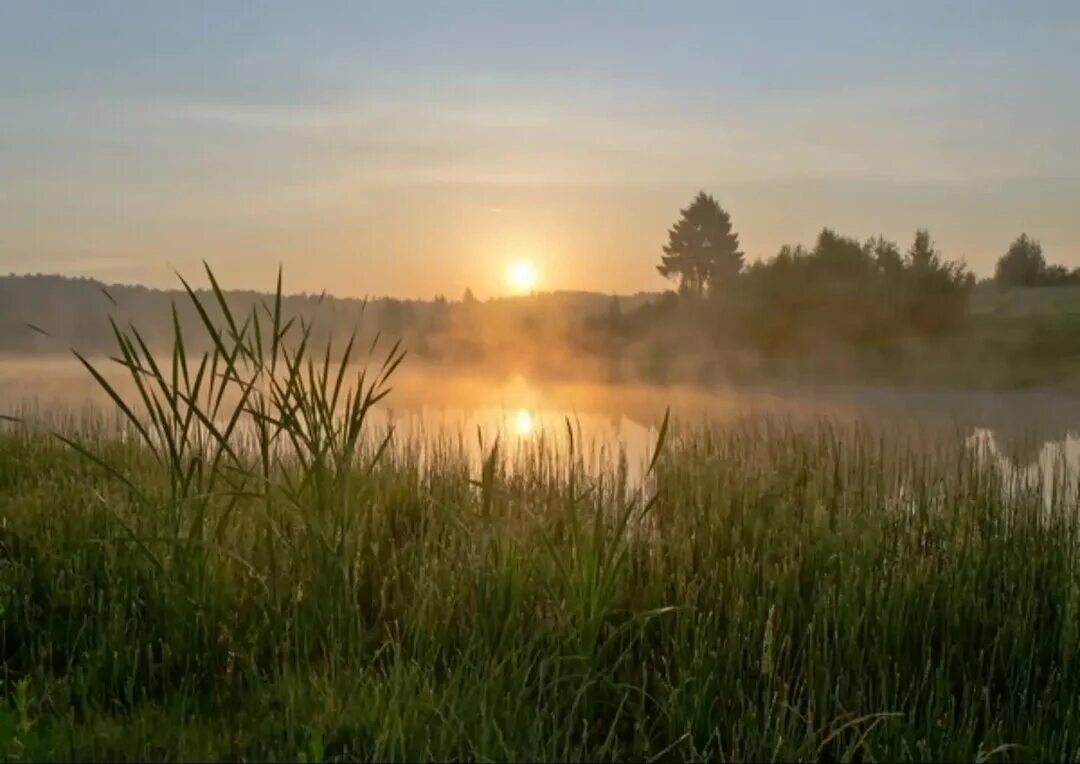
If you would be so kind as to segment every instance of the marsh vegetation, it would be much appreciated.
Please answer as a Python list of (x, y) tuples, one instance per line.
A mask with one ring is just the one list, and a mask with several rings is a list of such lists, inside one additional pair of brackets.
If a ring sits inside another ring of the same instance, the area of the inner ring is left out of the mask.
[[(171, 354), (152, 352), (136, 328), (116, 326), (114, 360), (84, 364), (111, 407), (36, 422), (7, 421), (0, 439), (0, 739), (9, 758), (657, 760), (716, 759), (1067, 759), (1078, 752), (1078, 520), (1074, 479), (1066, 465), (1034, 473), (991, 458), (967, 438), (927, 440), (850, 421), (761, 415), (729, 417), (720, 424), (659, 419), (636, 474), (626, 454), (591, 460), (572, 421), (561, 438), (509, 438), (469, 431), (442, 437), (394, 434), (392, 420), (378, 417), (403, 354), (393, 342), (313, 344), (310, 324), (286, 315), (280, 294), (239, 313), (215, 284), (208, 294), (187, 292), (203, 337), (197, 340), (175, 323)], [(102, 363), (128, 375), (124, 392)]]

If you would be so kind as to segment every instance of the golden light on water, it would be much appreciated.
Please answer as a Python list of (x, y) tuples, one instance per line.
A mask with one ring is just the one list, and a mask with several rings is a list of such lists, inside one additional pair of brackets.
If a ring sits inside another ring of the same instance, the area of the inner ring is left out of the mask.
[(520, 436), (528, 436), (533, 433), (535, 425), (534, 419), (531, 413), (525, 409), (519, 409), (516, 413), (513, 421), (514, 431)]
[(525, 294), (534, 290), (538, 282), (539, 278), (537, 269), (533, 262), (529, 260), (519, 260), (512, 263), (507, 274), (509, 284), (514, 291)]

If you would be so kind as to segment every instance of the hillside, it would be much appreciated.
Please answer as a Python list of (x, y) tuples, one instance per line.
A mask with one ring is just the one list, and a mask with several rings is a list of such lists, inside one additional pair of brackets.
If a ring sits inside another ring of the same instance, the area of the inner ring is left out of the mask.
[[(805, 357), (770, 356), (712, 344), (708, 322), (648, 293), (617, 297), (595, 293), (565, 291), (479, 301), (355, 299), (294, 293), (283, 300), (283, 312), (314, 323), (313, 341), (319, 345), (331, 336), (342, 339), (355, 330), (361, 347), (377, 337), (402, 340), (413, 362), (465, 366), (494, 373), (614, 382), (634, 380), (659, 383), (736, 384), (773, 380), (945, 386), (978, 389), (1040, 386), (1075, 387), (1080, 379), (1080, 287), (1001, 288), (981, 284), (972, 294), (966, 325), (956, 334), (931, 343), (896, 342), (895, 352), (859, 356), (834, 347)], [(182, 292), (46, 275), (0, 276), (0, 355), (66, 354), (71, 348), (92, 356), (115, 352), (109, 315), (122, 324), (135, 323), (150, 347), (164, 347), (172, 336), (172, 303), (177, 302), (177, 318), (186, 336), (198, 336), (200, 320)], [(230, 302), (243, 313), (271, 296), (250, 291), (229, 292)], [(199, 292), (210, 316), (220, 317), (212, 292)]]
[[(137, 324), (151, 343), (171, 331), (171, 305), (176, 301), (183, 325), (197, 321), (182, 290), (157, 290), (141, 286), (108, 284), (92, 279), (39, 274), (17, 275), (0, 276), (0, 354), (48, 353), (65, 352), (71, 347), (90, 354), (112, 350), (112, 335), (108, 322), (109, 315)], [(401, 300), (393, 298), (354, 299), (323, 295), (294, 294), (284, 298), (284, 312), (314, 320), (322, 331), (346, 335), (359, 326), (361, 337), (379, 332), (407, 340), (414, 352), (425, 353), (432, 335), (442, 332), (466, 314), (478, 311), (493, 317), (529, 315), (538, 321), (578, 321), (610, 310), (612, 295), (581, 291), (555, 291), (526, 296), (501, 297), (470, 304), (438, 297), (432, 300)], [(230, 300), (243, 309), (260, 299), (267, 300), (271, 296), (248, 290), (229, 290)], [(654, 293), (640, 293), (618, 297), (622, 310), (633, 310), (658, 298)], [(211, 311), (215, 302), (210, 291), (200, 292)]]

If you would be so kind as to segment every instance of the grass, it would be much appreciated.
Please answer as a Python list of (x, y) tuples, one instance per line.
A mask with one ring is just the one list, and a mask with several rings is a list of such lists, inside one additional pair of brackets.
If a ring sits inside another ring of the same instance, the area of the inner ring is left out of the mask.
[(1055, 317), (1080, 313), (1080, 286), (1070, 286), (1010, 287), (1003, 288), (995, 284), (980, 285), (973, 293), (971, 309), (974, 316), (994, 315), (1004, 317), (1027, 317), (1038, 316)]
[(460, 439), (396, 440), (372, 423), (371, 408), (388, 390), (401, 350), (372, 348), (372, 373), (354, 380), (345, 373), (358, 352), (352, 343), (314, 355), (308, 328), (283, 316), (276, 298), (257, 313), (236, 317), (215, 285), (216, 305), (197, 303), (214, 350), (190, 359), (178, 329), (169, 363), (158, 363), (133, 328), (117, 328), (117, 361), (132, 374), (133, 395), (114, 390), (121, 420), (92, 416), (56, 423), (57, 437), (11, 422), (0, 439), (0, 750), (8, 759), (509, 760), (1063, 760), (1080, 756), (1079, 522), (1067, 475), (1037, 481), (955, 443), (931, 446), (828, 422), (806, 428), (759, 418), (719, 427), (665, 425), (645, 481), (631, 483), (625, 463), (588, 470), (581, 446), (556, 449), (540, 441), (515, 450), (488, 440), (480, 466)]
[(1028, 388), (1051, 388), (1074, 395), (1080, 375), (1080, 286), (1003, 288), (987, 283), (975, 289), (972, 295), (970, 316), (963, 329), (955, 335), (939, 338), (933, 342), (907, 346), (901, 355), (878, 360), (865, 366), (864, 378), (876, 384), (945, 388), (968, 391), (981, 390), (1012, 390)]

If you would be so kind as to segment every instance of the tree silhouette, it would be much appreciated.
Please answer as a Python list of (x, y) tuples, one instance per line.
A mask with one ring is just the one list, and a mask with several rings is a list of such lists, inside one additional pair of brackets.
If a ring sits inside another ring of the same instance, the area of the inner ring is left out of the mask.
[(1054, 265), (1048, 265), (1043, 273), (1040, 283), (1047, 286), (1058, 286), (1075, 285), (1080, 284), (1080, 267), (1071, 271), (1064, 266), (1056, 264)]
[(656, 268), (663, 277), (680, 280), (680, 291), (700, 297), (708, 290), (726, 279), (732, 279), (742, 270), (743, 254), (739, 249), (738, 235), (733, 232), (729, 214), (723, 210), (713, 197), (701, 191), (687, 208), (681, 210), (681, 217), (669, 231), (669, 242), (663, 249), (662, 263)]
[(907, 268), (905, 273), (906, 299), (906, 318), (911, 329), (924, 336), (943, 335), (959, 327), (967, 314), (969, 296), (975, 280), (962, 262), (944, 260), (935, 246), (927, 230), (921, 229), (916, 232), (914, 240), (907, 254)]
[(940, 263), (940, 257), (927, 230), (919, 228), (916, 232), (913, 243), (908, 252), (910, 267), (917, 272), (938, 270)]
[(878, 268), (888, 279), (895, 280), (903, 273), (905, 265), (903, 256), (896, 244), (879, 236), (867, 242), (867, 246), (876, 263)]
[(1042, 282), (1046, 269), (1046, 263), (1040, 243), (1023, 233), (1012, 244), (1006, 254), (999, 259), (995, 273), (995, 281), (1002, 286), (1036, 286)]

